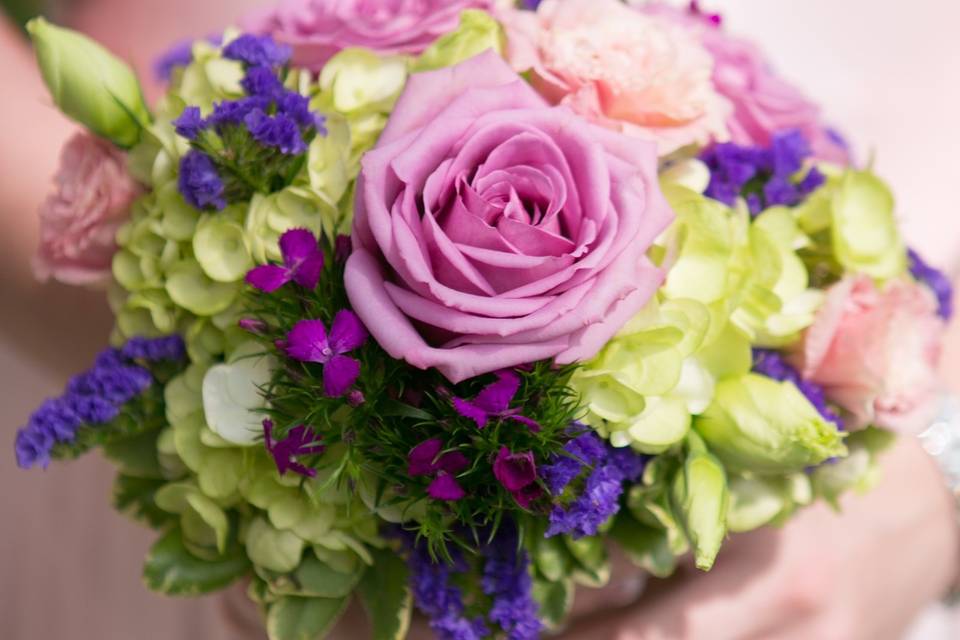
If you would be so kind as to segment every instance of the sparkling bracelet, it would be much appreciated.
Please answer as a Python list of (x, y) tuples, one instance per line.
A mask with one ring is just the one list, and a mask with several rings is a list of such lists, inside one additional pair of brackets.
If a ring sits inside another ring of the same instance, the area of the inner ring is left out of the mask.
[[(919, 435), (923, 447), (937, 462), (943, 473), (949, 488), (957, 501), (958, 524), (960, 521), (960, 396), (944, 393), (939, 414), (929, 428)], [(955, 606), (960, 605), (960, 578), (958, 578), (947, 598), (948, 604)]]

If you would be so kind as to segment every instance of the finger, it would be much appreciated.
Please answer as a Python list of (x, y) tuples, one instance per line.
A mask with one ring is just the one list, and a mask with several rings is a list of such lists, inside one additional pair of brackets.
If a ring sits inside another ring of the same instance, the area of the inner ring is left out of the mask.
[(619, 640), (701, 639), (718, 640), (740, 640), (761, 634), (770, 629), (800, 621), (811, 614), (811, 608), (791, 594), (804, 592), (803, 588), (785, 590), (781, 581), (784, 572), (778, 550), (781, 534), (775, 531), (762, 531), (738, 537), (722, 555), (712, 572), (685, 575), (661, 594), (643, 598), (638, 605), (587, 618), (571, 627), (563, 637), (572, 640), (586, 638), (615, 638)]

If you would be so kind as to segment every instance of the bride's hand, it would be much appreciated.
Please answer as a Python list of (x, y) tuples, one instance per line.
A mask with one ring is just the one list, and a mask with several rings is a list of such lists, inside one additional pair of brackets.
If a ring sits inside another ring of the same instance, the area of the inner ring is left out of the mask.
[(925, 605), (945, 593), (960, 568), (960, 542), (955, 517), (955, 507), (934, 464), (915, 440), (904, 437), (882, 457), (882, 478), (878, 487), (865, 495), (846, 497), (841, 515), (820, 504), (806, 510), (780, 530), (769, 529), (732, 537), (722, 551), (712, 572), (684, 575), (660, 594), (641, 599), (640, 604), (611, 613), (606, 611), (570, 627), (562, 637), (572, 639), (649, 640), (656, 639), (763, 640), (877, 640), (898, 638)]

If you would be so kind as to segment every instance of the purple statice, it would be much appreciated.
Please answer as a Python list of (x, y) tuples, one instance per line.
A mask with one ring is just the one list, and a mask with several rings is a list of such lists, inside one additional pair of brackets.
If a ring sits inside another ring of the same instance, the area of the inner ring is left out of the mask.
[(324, 452), (326, 448), (312, 429), (304, 425), (299, 425), (290, 430), (284, 439), (278, 441), (273, 438), (274, 422), (268, 418), (262, 422), (263, 427), (265, 446), (268, 452), (273, 458), (280, 476), (285, 475), (288, 470), (306, 477), (315, 477), (317, 473), (316, 469), (307, 467), (299, 462), (299, 458), (305, 456), (318, 455)]
[(527, 553), (521, 546), (516, 527), (511, 523), (502, 523), (493, 541), (483, 549), (484, 566), (481, 584), (483, 592), (493, 600), (487, 618), (500, 627), (508, 640), (536, 640), (544, 627), (539, 617), (539, 607), (532, 594), (533, 583), (529, 568), (530, 561)]
[[(618, 449), (604, 443), (593, 432), (585, 432), (567, 443), (565, 450), (571, 457), (559, 455), (544, 469), (544, 476), (553, 496), (558, 498), (567, 487), (584, 472), (588, 472), (579, 494), (566, 506), (555, 504), (549, 515), (549, 525), (546, 533), (547, 537), (568, 533), (575, 538), (596, 534), (600, 526), (618, 512), (625, 482), (635, 482), (642, 474), (648, 458), (628, 448)], [(568, 460), (572, 460), (578, 465), (574, 474), (574, 467)]]
[(73, 443), (80, 429), (109, 423), (119, 416), (124, 405), (152, 386), (154, 379), (150, 371), (136, 364), (135, 360), (156, 361), (182, 357), (183, 343), (179, 336), (153, 339), (134, 338), (120, 349), (109, 348), (100, 353), (90, 369), (72, 378), (61, 396), (46, 400), (30, 417), (26, 425), (18, 431), (14, 447), (18, 465), (22, 468), (48, 465), (56, 445)]
[(325, 394), (330, 397), (339, 397), (345, 394), (358, 378), (360, 371), (360, 362), (346, 354), (362, 346), (369, 335), (357, 316), (349, 310), (342, 310), (335, 315), (328, 335), (322, 320), (299, 320), (286, 337), (285, 350), (289, 357), (302, 362), (319, 363), (323, 365), (323, 381)]
[(521, 408), (510, 409), (510, 405), (513, 401), (520, 387), (520, 377), (515, 371), (506, 369), (495, 372), (497, 380), (487, 386), (472, 400), (466, 400), (455, 396), (452, 400), (453, 408), (462, 416), (473, 420), (481, 430), (485, 428), (491, 419), (507, 419), (519, 422), (534, 431), (540, 431), (540, 426), (535, 421), (522, 415)]
[(276, 43), (270, 36), (259, 36), (251, 34), (243, 34), (226, 45), (223, 49), (222, 54), (224, 58), (239, 61), (252, 67), (275, 67), (285, 65), (289, 60), (292, 54), (292, 50), (289, 46)]
[(812, 154), (809, 143), (799, 131), (792, 130), (774, 134), (768, 147), (738, 145), (733, 143), (716, 144), (708, 149), (700, 156), (711, 171), (711, 179), (705, 195), (733, 207), (739, 197), (743, 197), (751, 214), (755, 215), (772, 206), (794, 206), (803, 202), (806, 197), (825, 183), (825, 176), (815, 167), (810, 168), (798, 181), (797, 176), (803, 169), (807, 160)]
[(242, 87), (248, 96), (255, 96), (269, 99), (270, 100), (277, 100), (287, 93), (287, 92), (279, 78), (273, 69), (269, 67), (252, 67), (246, 73), (244, 78), (241, 82)]
[(186, 356), (186, 348), (182, 337), (175, 334), (156, 338), (133, 337), (119, 350), (123, 357), (132, 360), (142, 360), (148, 362), (175, 361), (183, 360)]
[(489, 630), (482, 616), (467, 617), (462, 590), (453, 583), (454, 575), (465, 573), (468, 567), (456, 549), (451, 549), (453, 563), (436, 562), (429, 554), (426, 544), (417, 541), (413, 535), (404, 532), (402, 537), (408, 552), (408, 564), (414, 605), (429, 619), (430, 626), (441, 640), (478, 640), (489, 637)]
[(580, 423), (574, 423), (570, 432), (579, 434), (565, 444), (564, 449), (565, 454), (556, 454), (550, 463), (542, 468), (542, 476), (552, 496), (560, 496), (568, 485), (580, 475), (583, 470), (596, 464), (605, 458), (607, 454), (607, 448), (599, 437), (585, 426)]
[(153, 62), (153, 69), (155, 77), (162, 82), (168, 82), (171, 78), (175, 68), (188, 66), (193, 60), (193, 40), (184, 40), (176, 43)]
[[(193, 60), (193, 53), (194, 39), (186, 39), (176, 43), (154, 61), (153, 70), (156, 78), (163, 82), (167, 82), (171, 79), (175, 69), (188, 66)], [(221, 35), (210, 35), (205, 40), (214, 45), (219, 45), (222, 40)]]
[(279, 242), (283, 265), (260, 265), (250, 270), (246, 275), (245, 281), (255, 288), (263, 292), (272, 293), (291, 281), (310, 291), (317, 287), (324, 264), (324, 255), (318, 244), (317, 238), (308, 229), (296, 228), (284, 232), (281, 236)]
[(180, 161), (179, 169), (178, 188), (185, 201), (196, 208), (202, 210), (223, 210), (227, 204), (224, 196), (225, 186), (212, 159), (205, 153), (195, 150), (190, 150)]
[(934, 294), (938, 302), (938, 315), (945, 320), (950, 320), (953, 315), (953, 287), (950, 279), (941, 271), (931, 266), (914, 250), (908, 250), (909, 267), (910, 273), (915, 279), (928, 287)]
[(753, 371), (757, 373), (778, 381), (788, 381), (794, 384), (816, 409), (824, 419), (834, 424), (839, 428), (843, 429), (843, 423), (839, 415), (828, 406), (824, 391), (819, 385), (802, 377), (799, 371), (787, 362), (781, 353), (775, 350), (758, 348), (753, 350)]
[(261, 109), (254, 109), (245, 116), (243, 122), (253, 139), (264, 146), (274, 148), (286, 155), (300, 155), (308, 149), (297, 121), (283, 113), (269, 115)]
[(536, 11), (543, 0), (522, 0), (522, 7), (527, 10)]
[(179, 117), (172, 122), (178, 135), (190, 140), (195, 140), (206, 127), (207, 125), (198, 106), (187, 106)]
[(244, 97), (237, 100), (223, 101), (216, 103), (211, 114), (206, 120), (207, 127), (211, 128), (219, 134), (223, 134), (228, 126), (241, 126), (248, 114), (255, 110), (270, 109), (271, 101), (261, 96)]

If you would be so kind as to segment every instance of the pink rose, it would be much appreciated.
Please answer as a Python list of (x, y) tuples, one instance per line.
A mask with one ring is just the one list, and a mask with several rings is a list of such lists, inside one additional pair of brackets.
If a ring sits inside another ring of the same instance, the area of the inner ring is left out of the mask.
[(250, 15), (244, 22), (246, 29), (253, 32), (271, 35), (276, 41), (293, 47), (293, 64), (316, 71), (320, 70), (328, 59), (344, 48), (353, 47), (364, 47), (383, 54), (420, 54), (437, 38), (457, 27), (461, 10), (473, 8), (491, 10), (494, 0), (282, 0), (278, 6)]
[(905, 432), (917, 432), (928, 426), (937, 413), (937, 369), (945, 323), (937, 315), (938, 304), (930, 291), (915, 282), (904, 280), (893, 281), (880, 290), (867, 275), (844, 279), (828, 291), (827, 299), (814, 324), (806, 333), (804, 348), (797, 360), (805, 378), (823, 386), (829, 399), (847, 411), (852, 417), (851, 428), (873, 425)]
[(552, 108), (497, 55), (489, 51), (454, 67), (412, 76), (375, 148), (364, 156), (358, 184), (353, 236), (355, 249), (346, 266), (345, 283), (352, 307), (387, 353), (420, 368), (436, 367), (453, 381), (550, 357), (563, 364), (591, 357), (652, 297), (664, 275), (644, 255), (655, 237), (672, 221), (672, 214), (658, 187), (655, 146), (587, 123), (565, 108)]
[(507, 30), (509, 58), (514, 69), (521, 72), (531, 70), (535, 87), (552, 102), (565, 104), (591, 120), (631, 135), (657, 141), (662, 156), (684, 146), (728, 139), (726, 123), (732, 108), (716, 91), (711, 81), (713, 61), (694, 33), (671, 20), (630, 9), (617, 0), (544, 0), (536, 12), (508, 10), (499, 15)]
[(57, 190), (45, 202), (40, 211), (40, 246), (34, 261), (34, 272), (41, 281), (53, 278), (67, 284), (82, 285), (103, 282), (110, 277), (112, 259), (117, 249), (115, 235), (120, 226), (128, 219), (131, 205), (140, 192), (138, 185), (127, 172), (124, 154), (110, 143), (87, 133), (78, 133), (71, 138), (62, 150), (59, 170), (56, 176)]
[(816, 158), (840, 164), (850, 164), (850, 154), (844, 142), (824, 126), (820, 108), (812, 102), (796, 87), (779, 76), (771, 66), (760, 49), (749, 42), (729, 35), (709, 16), (680, 10), (665, 4), (655, 2), (643, 6), (643, 13), (668, 19), (696, 34), (714, 59), (713, 80), (716, 90), (733, 105), (733, 111), (727, 122), (732, 142), (743, 145), (769, 146), (773, 134), (792, 129), (799, 129), (810, 143)]

